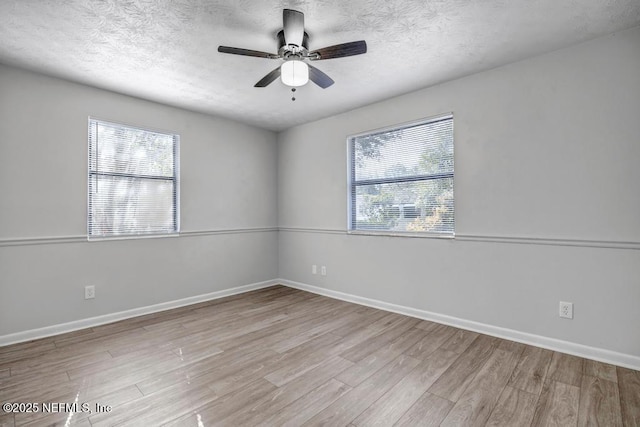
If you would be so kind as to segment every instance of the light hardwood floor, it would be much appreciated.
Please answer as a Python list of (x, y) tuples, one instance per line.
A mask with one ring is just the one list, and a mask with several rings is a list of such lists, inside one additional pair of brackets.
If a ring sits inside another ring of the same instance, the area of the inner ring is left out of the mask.
[[(104, 426), (108, 425), (171, 426), (317, 425), (346, 426), (392, 425), (411, 426), (530, 426), (640, 426), (640, 372), (614, 366), (336, 300), (280, 286), (39, 340), (0, 348), (0, 402), (39, 403), (39, 413), (0, 414), (0, 426), (47, 425)], [(42, 403), (88, 403), (92, 413), (42, 413)], [(111, 412), (96, 413), (96, 404), (112, 406)]]

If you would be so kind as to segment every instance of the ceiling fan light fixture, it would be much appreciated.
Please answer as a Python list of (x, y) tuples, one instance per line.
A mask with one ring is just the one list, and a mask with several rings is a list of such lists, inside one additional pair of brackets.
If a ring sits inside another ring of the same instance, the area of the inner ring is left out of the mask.
[(346, 57), (367, 53), (367, 46), (364, 40), (343, 43), (309, 51), (308, 41), (309, 37), (304, 28), (304, 16), (302, 12), (290, 9), (283, 9), (283, 28), (277, 33), (278, 49), (276, 54), (242, 48), (223, 46), (218, 46), (218, 52), (230, 54), (271, 59), (285, 60), (283, 64), (272, 70), (253, 86), (257, 88), (264, 88), (280, 77), (283, 84), (295, 89), (297, 87), (307, 84), (309, 80), (324, 90), (334, 84), (334, 80), (317, 68), (305, 62)]
[(307, 64), (300, 60), (288, 60), (282, 64), (280, 71), (281, 71), (281, 80), (283, 84), (293, 87), (297, 87), (305, 85), (309, 80), (309, 68)]

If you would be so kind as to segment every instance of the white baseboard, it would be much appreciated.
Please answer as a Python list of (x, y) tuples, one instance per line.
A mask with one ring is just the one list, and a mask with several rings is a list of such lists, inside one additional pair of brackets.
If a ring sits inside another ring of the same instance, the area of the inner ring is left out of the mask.
[(341, 300), (439, 323), (543, 348), (633, 369), (640, 370), (640, 357), (542, 336), (454, 317), (358, 296), (285, 279), (274, 279), (181, 299), (133, 309), (41, 328), (0, 336), (0, 346), (13, 344), (56, 335), (158, 312), (247, 292), (280, 284), (286, 286)]
[(273, 286), (279, 283), (276, 279), (267, 281), (260, 282), (181, 299), (152, 305), (123, 311), (79, 320), (31, 330), (0, 336), (0, 347), (8, 345), (61, 334), (71, 332), (82, 329), (106, 324), (139, 316), (158, 312), (193, 304), (212, 300)]
[(636, 370), (640, 370), (640, 357), (608, 350), (518, 331), (441, 314), (367, 298), (306, 284), (284, 279), (277, 279), (277, 283), (290, 287), (341, 300), (422, 319), (452, 326), (467, 330), (560, 352), (603, 362)]

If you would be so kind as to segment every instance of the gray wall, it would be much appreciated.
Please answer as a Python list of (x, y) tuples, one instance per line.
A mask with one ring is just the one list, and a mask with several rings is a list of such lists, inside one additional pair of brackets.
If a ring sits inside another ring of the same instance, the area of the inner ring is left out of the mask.
[[(274, 133), (231, 121), (165, 106), (0, 65), (0, 336), (13, 333), (165, 302), (277, 278), (277, 147)], [(111, 121), (177, 132), (181, 137), (181, 230), (185, 233), (181, 237), (86, 242), (87, 182), (87, 119), (88, 115)], [(90, 283), (96, 286), (96, 300), (85, 301), (82, 288)]]
[[(278, 277), (480, 323), (640, 356), (640, 310), (640, 194), (638, 190), (640, 149), (640, 27), (566, 49), (412, 93), (285, 131), (278, 135), (234, 122), (156, 104), (0, 65), (0, 336), (208, 293)], [(370, 236), (347, 234), (346, 141), (347, 135), (452, 111), (455, 115), (456, 195), (456, 240)], [(168, 238), (86, 242), (87, 119), (89, 115), (108, 120), (173, 131), (181, 134), (181, 237)], [(558, 300), (575, 302), (575, 320), (558, 319)], [(83, 300), (83, 286), (96, 284), (96, 300)], [(328, 276), (311, 275), (310, 264), (327, 265)]]
[[(640, 311), (637, 307), (640, 297), (640, 138), (640, 27), (443, 84), (287, 130), (278, 138), (279, 244), (279, 275), (285, 279), (495, 326), (634, 355), (640, 357)], [(347, 182), (346, 139), (348, 135), (453, 111), (455, 117), (455, 160), (456, 240), (347, 235)], [(575, 318), (569, 321), (558, 318), (558, 301), (574, 302)], [(327, 277), (311, 274), (311, 264), (327, 265)]]

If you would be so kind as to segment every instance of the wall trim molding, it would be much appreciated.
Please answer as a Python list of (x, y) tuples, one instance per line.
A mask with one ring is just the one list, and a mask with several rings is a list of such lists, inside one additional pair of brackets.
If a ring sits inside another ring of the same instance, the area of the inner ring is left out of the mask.
[(620, 249), (640, 250), (640, 242), (633, 242), (597, 240), (575, 239), (566, 239), (544, 238), (533, 237), (511, 236), (493, 236), (471, 235), (460, 234), (455, 236), (456, 240), (472, 242), (493, 242), (498, 243), (521, 244), (546, 245), (559, 246), (584, 247), (597, 248)]
[(279, 278), (277, 282), (285, 286), (349, 302), (430, 321), (513, 341), (603, 362), (636, 370), (640, 370), (640, 357), (562, 340), (523, 332), (446, 315), (394, 304), (307, 284)]
[[(293, 227), (257, 227), (253, 228), (222, 229), (208, 230), (184, 231), (177, 234), (169, 235), (117, 238), (95, 239), (90, 242), (145, 239), (143, 238), (168, 238), (191, 237), (234, 234), (270, 232), (292, 232), (325, 234), (386, 237), (409, 238), (421, 238), (454, 241), (471, 242), (484, 242), (510, 244), (523, 244), (580, 247), (615, 249), (640, 250), (640, 242), (631, 241), (627, 242), (617, 241), (543, 238), (519, 236), (504, 236), (457, 234), (453, 238), (449, 236), (443, 237), (434, 235), (416, 236), (401, 234), (388, 234), (357, 232), (350, 233), (349, 231), (340, 229)], [(73, 243), (88, 243), (87, 235), (70, 235), (68, 236), (40, 237), (32, 237), (0, 239), (0, 247)]]
[(297, 227), (279, 227), (279, 231), (290, 232), (316, 233), (325, 234), (340, 234), (345, 235), (349, 232), (345, 229), (337, 229), (319, 228)]
[(621, 241), (594, 240), (580, 239), (565, 239), (519, 236), (507, 236), (485, 235), (461, 234), (456, 233), (454, 237), (446, 236), (429, 235), (419, 236), (404, 234), (384, 233), (350, 232), (347, 230), (320, 228), (292, 227), (280, 227), (278, 231), (290, 232), (332, 234), (336, 234), (360, 236), (374, 236), (406, 238), (419, 238), (443, 240), (470, 242), (485, 242), (511, 244), (523, 244), (580, 247), (618, 249), (640, 250), (640, 242), (631, 241), (627, 242)]
[(258, 227), (254, 228), (249, 228), (227, 229), (212, 230), (192, 231), (185, 231), (178, 233), (182, 237), (187, 237), (204, 236), (226, 234), (258, 233), (265, 232), (276, 232), (280, 230), (276, 227)]
[(89, 241), (87, 235), (52, 236), (40, 237), (26, 237), (18, 238), (0, 239), (0, 247), (9, 246), (43, 245), (48, 244), (79, 243), (89, 243), (127, 240), (133, 240), (157, 238), (170, 238), (191, 237), (230, 234), (270, 232), (276, 232), (280, 229), (276, 227), (258, 227), (254, 228), (220, 229), (210, 230), (182, 231), (176, 234), (141, 236), (134, 236), (106, 238), (99, 238)]
[(69, 243), (79, 243), (88, 241), (86, 235), (71, 235), (67, 236), (43, 237), (26, 237), (20, 238), (0, 239), (0, 247), (11, 246), (39, 245)]
[(276, 280), (265, 281), (249, 284), (204, 294), (156, 304), (98, 316), (30, 330), (0, 336), (0, 347), (66, 333), (78, 330), (107, 324), (131, 318), (163, 311), (203, 302), (209, 301), (230, 296), (273, 286), (280, 283)]

